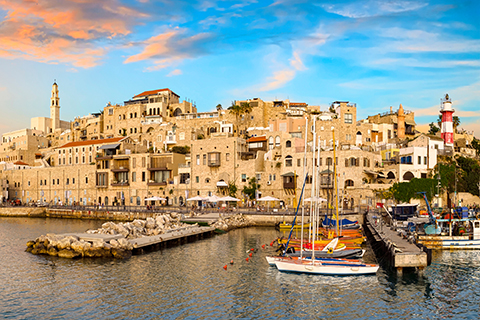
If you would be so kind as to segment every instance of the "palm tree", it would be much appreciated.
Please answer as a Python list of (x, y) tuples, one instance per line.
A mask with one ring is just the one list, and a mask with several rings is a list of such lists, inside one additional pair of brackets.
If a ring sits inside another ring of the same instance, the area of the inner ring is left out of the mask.
[(457, 132), (457, 128), (460, 124), (461, 122), (458, 116), (453, 116), (453, 124), (454, 132)]
[(238, 104), (237, 106), (236, 101), (232, 101), (232, 104), (229, 108), (228, 106), (229, 113), (235, 115), (236, 120), (236, 124), (237, 130), (238, 132), (238, 127), (239, 117), (242, 113), (242, 109)]
[(246, 117), (245, 130), (244, 129), (245, 136), (247, 135), (246, 131), (248, 122), (249, 122), (249, 114), (252, 112), (253, 108), (248, 102), (244, 102), (242, 103), (241, 104), (241, 113)]

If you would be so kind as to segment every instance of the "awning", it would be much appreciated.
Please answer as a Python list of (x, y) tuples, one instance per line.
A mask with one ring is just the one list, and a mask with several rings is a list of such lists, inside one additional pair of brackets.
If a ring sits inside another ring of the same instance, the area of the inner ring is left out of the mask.
[(217, 183), (217, 187), (228, 187), (228, 184), (224, 181), (218, 181)]
[(413, 121), (407, 120), (405, 120), (405, 124), (410, 125), (416, 126), (415, 125), (417, 124)]
[(283, 177), (288, 177), (299, 176), (297, 175), (293, 172), (289, 172), (281, 175)]
[(328, 169), (321, 171), (320, 174), (333, 174), (333, 171), (332, 171)]
[(368, 174), (375, 175), (380, 174), (377, 172), (368, 170), (364, 170), (364, 172)]
[(119, 147), (120, 145), (120, 143), (116, 143), (118, 144), (113, 144), (103, 145), (100, 147), (98, 148), (101, 149), (115, 149)]

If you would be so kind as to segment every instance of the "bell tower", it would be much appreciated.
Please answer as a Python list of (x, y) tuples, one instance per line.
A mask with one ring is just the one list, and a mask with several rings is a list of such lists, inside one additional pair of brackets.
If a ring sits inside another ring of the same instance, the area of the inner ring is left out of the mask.
[(58, 129), (60, 129), (60, 114), (59, 93), (58, 86), (56, 82), (54, 82), (52, 86), (51, 98), (50, 107), (50, 118), (51, 120), (52, 132), (54, 132)]
[(398, 138), (403, 139), (405, 138), (405, 115), (404, 110), (402, 104), (400, 104), (397, 116), (397, 134)]

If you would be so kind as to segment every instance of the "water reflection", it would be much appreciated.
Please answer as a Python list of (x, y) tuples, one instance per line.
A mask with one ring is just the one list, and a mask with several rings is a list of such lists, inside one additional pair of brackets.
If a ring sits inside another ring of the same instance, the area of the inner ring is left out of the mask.
[(275, 230), (258, 228), (241, 229), (207, 239), (139, 256), (124, 261), (88, 259), (71, 260), (45, 256), (34, 256), (24, 251), (26, 241), (47, 233), (81, 232), (99, 227), (103, 222), (70, 220), (9, 218), (0, 220), (0, 236), (4, 239), (0, 244), (0, 263), (1, 317), (16, 319), (50, 319), (54, 318), (87, 319), (133, 318), (138, 319), (265, 319), (324, 319), (333, 318), (356, 319), (386, 319), (478, 318), (480, 252), (440, 252), (435, 254), (432, 265), (421, 275), (406, 274), (399, 277), (380, 268), (376, 276), (336, 277), (281, 273), (267, 263), (264, 256), (274, 253), (274, 248), (261, 246), (270, 243), (278, 234)]

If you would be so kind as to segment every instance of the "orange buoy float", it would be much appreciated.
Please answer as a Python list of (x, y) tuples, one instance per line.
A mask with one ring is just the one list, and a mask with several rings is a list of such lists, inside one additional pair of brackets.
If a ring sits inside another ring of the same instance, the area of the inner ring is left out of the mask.
[(246, 259), (247, 263), (249, 260), (248, 256)]
[(226, 265), (222, 268), (225, 270), (227, 270), (227, 265)]
[(233, 265), (234, 261), (233, 262), (233, 258), (230, 262), (231, 265)]
[(250, 253), (249, 256), (252, 257), (252, 253)]

